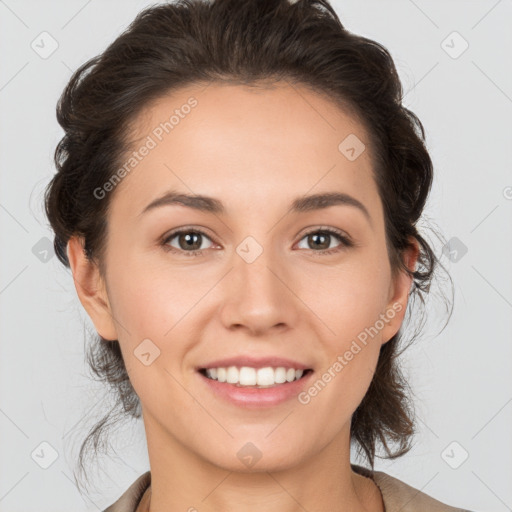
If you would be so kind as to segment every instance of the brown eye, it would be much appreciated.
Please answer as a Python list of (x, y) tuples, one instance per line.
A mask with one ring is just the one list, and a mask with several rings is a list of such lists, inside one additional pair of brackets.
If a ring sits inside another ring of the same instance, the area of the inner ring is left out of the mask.
[(329, 249), (331, 239), (331, 235), (326, 233), (318, 232), (307, 236), (308, 242), (311, 242), (312, 245), (309, 245), (317, 249), (325, 250)]
[[(338, 252), (344, 248), (349, 247), (353, 245), (349, 238), (339, 231), (330, 228), (328, 229), (317, 229), (316, 231), (312, 231), (306, 234), (301, 240), (307, 239), (306, 245), (307, 245), (306, 249), (310, 249), (318, 253), (322, 254)], [(330, 247), (333, 238), (338, 240), (339, 244), (334, 247)]]
[[(173, 232), (163, 240), (163, 245), (170, 250), (174, 252), (190, 253), (194, 255), (207, 248), (203, 244), (204, 238), (211, 240), (204, 232), (188, 229), (190, 230), (182, 230)], [(177, 246), (170, 243), (176, 238)]]

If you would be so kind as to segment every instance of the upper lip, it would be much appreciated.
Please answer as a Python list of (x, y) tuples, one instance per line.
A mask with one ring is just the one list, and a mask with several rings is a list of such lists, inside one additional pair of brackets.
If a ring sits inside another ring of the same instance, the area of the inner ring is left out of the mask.
[(306, 365), (294, 360), (289, 359), (276, 356), (259, 357), (241, 356), (234, 357), (220, 359), (200, 365), (196, 368), (197, 370), (222, 367), (231, 367), (229, 366), (258, 368), (271, 367), (280, 367), (306, 370), (307, 369), (311, 369), (311, 366)]

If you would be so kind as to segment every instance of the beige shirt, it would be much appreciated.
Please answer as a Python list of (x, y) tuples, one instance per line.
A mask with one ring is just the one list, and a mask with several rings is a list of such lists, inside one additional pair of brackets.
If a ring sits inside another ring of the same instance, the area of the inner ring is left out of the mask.
[[(374, 471), (372, 476), (369, 470), (361, 466), (351, 464), (353, 471), (373, 480), (381, 491), (386, 512), (472, 512), (467, 510), (453, 507), (445, 504), (410, 486), (404, 482), (383, 472)], [(148, 512), (151, 493), (150, 483), (151, 477), (149, 470), (138, 478), (121, 496), (117, 501), (102, 512)]]

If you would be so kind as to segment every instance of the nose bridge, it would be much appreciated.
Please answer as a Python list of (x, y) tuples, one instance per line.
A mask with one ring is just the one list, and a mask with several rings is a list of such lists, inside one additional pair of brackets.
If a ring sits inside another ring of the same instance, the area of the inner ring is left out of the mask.
[(284, 324), (289, 325), (294, 322), (296, 304), (293, 299), (293, 295), (285, 284), (287, 276), (281, 261), (274, 248), (269, 246), (271, 237), (267, 237), (265, 246), (253, 237), (249, 236), (236, 247), (236, 251), (233, 255), (233, 269), (231, 273), (223, 310), (223, 320), (228, 328), (231, 325), (243, 325), (252, 331), (260, 331)]

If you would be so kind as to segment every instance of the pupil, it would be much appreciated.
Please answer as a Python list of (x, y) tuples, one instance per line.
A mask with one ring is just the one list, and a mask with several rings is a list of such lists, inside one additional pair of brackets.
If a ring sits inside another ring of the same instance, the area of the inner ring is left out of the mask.
[(328, 238), (329, 235), (323, 234), (314, 234), (310, 236), (315, 239), (321, 238), (324, 240), (324, 244), (314, 242), (316, 247), (318, 248), (320, 245), (322, 249), (326, 249), (329, 247), (329, 243), (325, 244), (325, 242)]
[(186, 233), (188, 234), (181, 235), (180, 240), (180, 242), (184, 238), (186, 241), (186, 247), (189, 248), (195, 249), (199, 249), (201, 244), (200, 244), (196, 247), (194, 243), (193, 239), (195, 236), (196, 240), (195, 244), (197, 245), (197, 239), (199, 238), (199, 234), (197, 233), (191, 234), (193, 235)]

